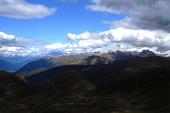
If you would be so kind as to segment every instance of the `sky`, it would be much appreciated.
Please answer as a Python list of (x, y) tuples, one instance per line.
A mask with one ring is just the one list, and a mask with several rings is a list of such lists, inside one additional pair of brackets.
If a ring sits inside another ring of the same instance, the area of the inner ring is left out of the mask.
[(75, 53), (92, 52), (101, 52), (121, 50), (122, 51), (140, 51), (144, 49), (148, 49), (158, 53), (170, 55), (170, 15), (168, 14), (170, 9), (170, 0), (47, 0), (0, 0), (0, 55), (9, 56), (25, 56), (44, 55), (53, 52)]

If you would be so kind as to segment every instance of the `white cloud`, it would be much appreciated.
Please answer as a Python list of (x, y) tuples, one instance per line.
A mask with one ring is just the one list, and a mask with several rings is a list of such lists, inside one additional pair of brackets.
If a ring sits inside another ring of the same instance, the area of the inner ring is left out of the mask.
[(57, 50), (65, 50), (67, 48), (72, 48), (74, 46), (70, 44), (54, 43), (52, 44), (45, 45), (45, 49), (48, 51)]
[(0, 47), (3, 46), (18, 46), (16, 47), (27, 46), (33, 44), (37, 44), (38, 45), (42, 43), (38, 41), (36, 41), (31, 39), (18, 37), (14, 35), (10, 35), (6, 33), (2, 32), (0, 32)]
[[(84, 33), (77, 35), (72, 33), (68, 33), (67, 38), (67, 39), (75, 41), (73, 40), (86, 40), (92, 38), (92, 36), (93, 34), (88, 32), (84, 32)], [(94, 33), (94, 35), (95, 35), (95, 34)]]
[[(155, 31), (149, 30), (137, 29), (119, 28), (114, 28), (116, 29), (111, 29), (107, 31), (96, 33), (89, 33), (88, 31), (88, 37), (86, 41), (85, 38), (83, 34), (87, 34), (86, 33), (78, 34), (74, 34), (70, 35), (72, 37), (68, 37), (69, 35), (68, 36), (66, 37), (75, 41), (77, 39), (78, 42), (81, 47), (86, 47), (90, 48), (110, 46), (116, 44), (130, 46), (134, 48), (157, 48), (158, 51), (163, 52), (170, 50), (170, 33), (160, 30), (153, 30)], [(117, 48), (112, 48), (113, 50)]]
[[(26, 38), (24, 38), (18, 37), (14, 35), (10, 35), (6, 33), (2, 32), (0, 32), (0, 55), (10, 55), (14, 56), (15, 55), (23, 56), (28, 55), (32, 55), (41, 54), (40, 48), (38, 48), (38, 46), (42, 46), (45, 44), (42, 42)], [(37, 46), (37, 48), (34, 48), (30, 46)]]
[[(47, 54), (51, 52), (60, 51), (67, 53), (73, 53), (92, 52), (96, 52), (98, 51), (103, 52), (120, 50), (123, 51), (140, 51), (143, 49), (149, 49), (156, 52), (163, 53), (168, 53), (170, 50), (170, 33), (160, 30), (153, 30), (155, 31), (138, 29), (118, 28), (114, 28), (116, 29), (111, 29), (107, 31), (100, 32), (94, 33), (87, 32), (79, 34), (77, 34), (69, 33), (73, 35), (67, 35), (67, 38), (71, 40), (71, 41), (65, 44), (61, 43), (43, 44), (42, 44), (38, 46), (38, 42), (36, 41), (24, 38), (19, 38), (13, 35), (5, 34), (7, 33), (0, 32), (0, 54), (9, 55), (43, 55)], [(89, 36), (87, 37), (84, 36)]]
[(7, 18), (23, 19), (28, 19), (39, 18), (43, 18), (47, 16), (51, 15), (57, 10), (54, 8), (49, 8), (43, 5), (37, 4), (33, 4), (29, 3), (25, 0), (1, 0), (0, 3), (0, 16), (9, 17)]
[(108, 44), (104, 41), (100, 39), (90, 39), (86, 40), (81, 40), (78, 42), (80, 47), (90, 48), (94, 48), (103, 47), (105, 45), (106, 45)]
[(37, 55), (41, 55), (39, 48), (31, 48), (21, 47), (9, 46), (11, 47), (7, 46), (3, 46), (1, 47), (0, 48), (0, 55), (7, 56), (26, 56), (31, 55), (32, 56)]

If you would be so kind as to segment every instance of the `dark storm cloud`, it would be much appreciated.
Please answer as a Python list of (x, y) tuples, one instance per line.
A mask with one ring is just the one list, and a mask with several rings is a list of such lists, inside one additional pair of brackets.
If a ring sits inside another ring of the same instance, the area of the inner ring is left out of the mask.
[(126, 22), (132, 23), (129, 25), (145, 29), (156, 30), (164, 30), (170, 32), (170, 17), (169, 13), (170, 9), (170, 0), (92, 0), (92, 4), (89, 6), (87, 7), (94, 11), (99, 11), (113, 13), (117, 13), (124, 14), (128, 15), (129, 18), (133, 18)]

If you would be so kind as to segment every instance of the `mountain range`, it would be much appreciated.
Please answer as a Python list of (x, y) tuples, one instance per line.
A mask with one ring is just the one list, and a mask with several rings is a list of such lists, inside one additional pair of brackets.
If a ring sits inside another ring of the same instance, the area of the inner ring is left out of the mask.
[(29, 63), (24, 66), (17, 71), (16, 73), (21, 76), (27, 76), (41, 72), (57, 66), (70, 65), (94, 65), (107, 64), (111, 64), (115, 62), (118, 62), (130, 59), (141, 57), (146, 57), (155, 56), (157, 55), (153, 52), (148, 50), (144, 50), (141, 52), (124, 52), (118, 51), (114, 52), (102, 53), (84, 54), (69, 55), (65, 55), (56, 57), (46, 57)]
[(137, 113), (170, 113), (170, 67), (170, 58), (159, 57), (157, 56), (152, 57), (139, 57), (118, 62), (114, 62), (109, 64), (87, 65), (68, 65), (56, 67), (47, 70), (30, 76), (25, 77), (24, 80), (17, 76), (17, 75), (4, 72), (0, 72), (0, 87), (1, 91), (0, 100), (0, 112), (5, 113), (72, 113)]

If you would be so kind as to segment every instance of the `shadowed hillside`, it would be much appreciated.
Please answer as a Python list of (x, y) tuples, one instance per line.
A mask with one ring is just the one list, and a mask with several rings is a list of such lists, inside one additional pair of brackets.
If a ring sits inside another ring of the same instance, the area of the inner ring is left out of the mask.
[[(107, 65), (85, 66), (69, 66), (57, 67), (52, 69), (27, 78), (28, 81), (32, 83), (33, 79), (35, 81), (33, 83), (39, 83), (41, 76), (44, 79), (53, 80), (57, 78), (61, 75), (63, 76), (62, 72), (66, 72), (69, 70), (73, 70), (79, 73), (88, 79), (92, 83), (96, 86), (97, 89), (87, 93), (85, 96), (89, 101), (81, 108), (86, 112), (93, 112), (102, 111), (102, 113), (110, 113), (113, 111), (122, 113), (127, 111), (136, 113), (141, 112), (148, 113), (152, 112), (155, 113), (163, 110), (166, 113), (166, 109), (168, 111), (170, 101), (169, 99), (170, 88), (169, 84), (170, 80), (169, 74), (170, 72), (169, 68), (170, 64), (170, 58), (152, 57), (150, 58), (139, 58), (119, 63), (111, 64)], [(88, 104), (94, 108), (92, 109), (87, 109)], [(77, 111), (78, 112), (80, 110), (76, 109), (73, 113)], [(71, 109), (75, 110), (72, 107)]]
[(170, 71), (170, 58), (152, 57), (147, 58), (138, 58), (131, 60), (119, 62), (113, 64), (97, 65), (83, 65), (85, 66), (77, 65), (73, 65), (58, 67), (24, 78), (27, 80), (27, 84), (13, 74), (2, 72), (0, 74), (0, 82), (1, 90), (2, 94), (0, 98), (0, 112), (5, 113), (61, 113), (128, 113), (169, 113), (170, 111)]

